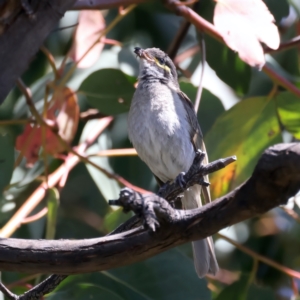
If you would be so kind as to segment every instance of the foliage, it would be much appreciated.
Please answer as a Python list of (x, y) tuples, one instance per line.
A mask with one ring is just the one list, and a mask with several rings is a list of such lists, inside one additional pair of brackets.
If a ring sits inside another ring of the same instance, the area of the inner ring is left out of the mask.
[[(90, 238), (105, 235), (128, 217), (121, 210), (108, 206), (107, 200), (117, 197), (121, 187), (125, 185), (152, 191), (158, 190), (155, 181), (147, 166), (136, 156), (128, 139), (126, 120), (138, 73), (138, 63), (133, 53), (134, 46), (157, 47), (167, 51), (184, 19), (172, 13), (159, 2), (148, 2), (134, 7), (101, 11), (68, 12), (49, 36), (22, 78), (31, 91), (27, 96), (25, 87), (14, 88), (0, 108), (0, 182), (1, 236), (21, 238), (67, 238), (71, 239)], [(201, 65), (203, 34), (191, 26), (180, 45), (175, 61), (180, 72), (180, 87), (194, 102), (200, 80), (200, 70), (204, 67), (203, 89), (198, 116), (205, 139), (210, 160), (237, 154), (237, 162), (211, 176), (211, 186), (213, 198), (223, 195), (247, 179), (264, 149), (276, 143), (300, 140), (299, 48), (278, 51), (267, 55), (267, 62), (262, 72), (248, 65), (263, 65), (261, 53), (258, 62), (245, 52), (244, 39), (236, 44), (243, 44), (242, 49), (232, 47), (233, 40), (224, 39), (227, 45), (211, 32), (204, 36), (207, 64)], [(70, 276), (50, 295), (50, 299), (194, 299), (291, 299), (298, 294), (300, 273), (298, 279), (292, 278), (283, 267), (276, 270), (238, 249), (240, 244), (295, 270), (300, 270), (300, 229), (299, 224), (300, 198), (294, 200), (283, 210), (278, 208), (265, 215), (224, 230), (224, 234), (237, 241), (237, 248), (216, 235), (216, 251), (222, 271), (216, 278), (198, 279), (194, 270), (190, 245), (184, 245), (140, 263), (100, 273)], [(282, 41), (293, 37), (299, 30), (299, 16), (291, 23), (283, 22), (294, 2), (284, 0), (267, 0), (266, 5), (275, 17)], [(260, 41), (275, 48), (276, 36), (269, 12), (258, 14), (260, 7), (251, 6), (251, 15), (244, 15), (243, 25), (233, 24), (239, 31), (237, 40), (242, 34), (247, 39), (246, 29), (259, 36), (259, 27), (252, 31), (250, 21), (272, 27), (273, 40), (268, 40), (268, 32), (254, 42), (262, 49)], [(3, 272), (3, 281), (16, 293), (21, 293), (38, 279), (19, 274)], [(230, 23), (229, 18), (241, 20), (240, 7), (223, 15), (221, 5), (235, 7), (235, 0), (217, 1), (219, 21)], [(212, 0), (202, 0), (195, 9), (205, 19), (212, 22), (215, 4)], [(16, 211), (21, 210), (24, 203), (30, 206), (30, 213), (37, 218), (11, 221)], [(49, 190), (45, 196), (37, 199), (33, 192), (41, 188), (41, 182), (48, 182)], [(58, 29), (76, 23), (79, 17), (79, 28)], [(81, 156), (77, 163), (69, 164), (78, 152)], [(64, 166), (64, 172), (57, 173)]]

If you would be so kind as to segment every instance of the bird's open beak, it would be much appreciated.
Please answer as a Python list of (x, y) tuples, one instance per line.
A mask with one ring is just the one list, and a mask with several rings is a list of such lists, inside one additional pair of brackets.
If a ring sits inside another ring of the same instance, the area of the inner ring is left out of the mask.
[(145, 50), (139, 47), (135, 47), (134, 50), (134, 52), (139, 58), (148, 60), (149, 61), (154, 61), (154, 59), (149, 56)]

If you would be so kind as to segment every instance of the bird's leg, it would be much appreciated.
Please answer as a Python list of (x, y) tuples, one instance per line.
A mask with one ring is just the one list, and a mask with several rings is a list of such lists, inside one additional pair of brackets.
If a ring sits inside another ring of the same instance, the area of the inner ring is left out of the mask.
[(183, 198), (179, 196), (177, 197), (173, 200), (170, 200), (169, 202), (172, 208), (176, 209), (176, 204), (179, 200), (181, 204), (181, 199)]
[[(202, 164), (203, 161), (205, 157), (206, 154), (207, 153), (199, 149), (196, 151), (195, 152), (195, 159), (197, 159), (197, 163)], [(198, 160), (197, 158), (198, 155)]]
[(178, 184), (183, 191), (185, 190), (184, 187), (186, 186), (186, 182), (185, 177), (186, 173), (185, 172), (181, 172), (175, 179), (175, 183)]

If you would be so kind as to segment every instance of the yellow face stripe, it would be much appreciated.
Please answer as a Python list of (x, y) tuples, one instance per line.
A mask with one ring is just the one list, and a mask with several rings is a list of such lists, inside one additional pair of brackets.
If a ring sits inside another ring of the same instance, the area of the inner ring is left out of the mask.
[(171, 72), (170, 68), (168, 66), (160, 64), (158, 60), (155, 58), (154, 59), (156, 64), (161, 68), (169, 72)]

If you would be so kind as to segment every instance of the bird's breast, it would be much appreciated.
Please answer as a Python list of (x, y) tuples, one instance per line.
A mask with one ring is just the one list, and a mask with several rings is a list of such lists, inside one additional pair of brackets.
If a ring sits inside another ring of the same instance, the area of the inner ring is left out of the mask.
[(190, 125), (187, 118), (187, 114), (183, 104), (177, 93), (163, 84), (156, 84), (155, 87), (144, 89), (138, 88), (135, 93), (131, 106), (128, 119), (128, 123), (129, 137), (137, 151), (140, 157), (149, 167), (153, 173), (163, 181), (172, 180), (182, 171), (186, 172), (189, 168), (194, 158), (194, 150), (190, 136)]

